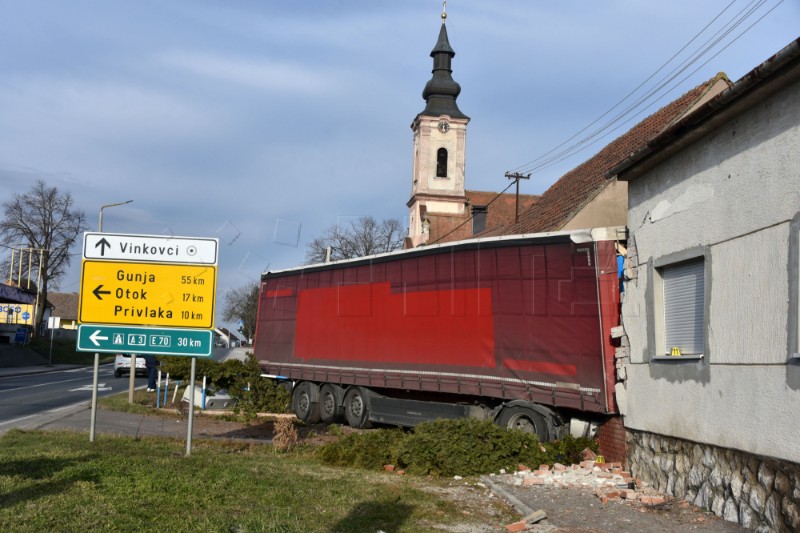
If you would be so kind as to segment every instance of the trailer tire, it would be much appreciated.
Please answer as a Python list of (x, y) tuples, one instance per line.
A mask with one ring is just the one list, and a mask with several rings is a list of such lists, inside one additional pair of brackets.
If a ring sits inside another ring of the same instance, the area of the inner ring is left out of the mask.
[(314, 383), (303, 381), (296, 385), (293, 390), (292, 397), (292, 407), (297, 417), (302, 421), (309, 424), (314, 424), (320, 422), (319, 395), (319, 387)]
[(344, 392), (342, 388), (334, 384), (325, 384), (320, 388), (319, 405), (321, 422), (327, 424), (331, 424), (342, 420), (343, 416), (343, 400)]
[(549, 439), (549, 425), (544, 415), (532, 409), (522, 406), (510, 406), (503, 409), (497, 419), (497, 424), (502, 427), (510, 430), (514, 429), (533, 434), (537, 436), (540, 442), (547, 442)]
[(351, 427), (359, 429), (366, 429), (371, 427), (369, 416), (369, 394), (368, 390), (357, 386), (349, 388), (344, 398), (344, 411), (347, 422)]

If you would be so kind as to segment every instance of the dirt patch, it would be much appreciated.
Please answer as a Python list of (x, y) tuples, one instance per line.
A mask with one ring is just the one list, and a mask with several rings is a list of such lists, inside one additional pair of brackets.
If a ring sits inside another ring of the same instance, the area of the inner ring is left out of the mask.
[(544, 510), (548, 519), (530, 526), (522, 531), (566, 533), (667, 533), (690, 531), (717, 533), (730, 533), (745, 531), (737, 524), (727, 522), (684, 501), (669, 499), (657, 504), (647, 504), (640, 501), (610, 500), (599, 497), (594, 489), (574, 487), (538, 486), (514, 485), (511, 475), (501, 476), (492, 476), (491, 480), (500, 486), (502, 491), (517, 499), (531, 510)]

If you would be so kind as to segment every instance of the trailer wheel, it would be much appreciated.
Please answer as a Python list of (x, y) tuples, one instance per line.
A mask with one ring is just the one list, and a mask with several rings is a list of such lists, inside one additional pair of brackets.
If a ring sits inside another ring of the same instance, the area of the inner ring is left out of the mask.
[(344, 392), (341, 387), (333, 384), (324, 384), (320, 389), (320, 394), (319, 401), (321, 422), (328, 424), (334, 423), (342, 419), (343, 396)]
[(345, 418), (350, 426), (359, 429), (371, 428), (371, 424), (369, 420), (369, 402), (368, 391), (364, 388), (355, 386), (348, 389), (344, 399), (344, 404)]
[(292, 395), (292, 407), (297, 417), (302, 421), (309, 424), (317, 423), (320, 421), (319, 398), (319, 388), (316, 384), (305, 381), (295, 385)]
[(548, 423), (543, 415), (531, 409), (521, 406), (513, 406), (504, 408), (497, 419), (497, 424), (502, 427), (509, 429), (513, 429), (536, 435), (541, 443), (549, 440), (549, 436)]

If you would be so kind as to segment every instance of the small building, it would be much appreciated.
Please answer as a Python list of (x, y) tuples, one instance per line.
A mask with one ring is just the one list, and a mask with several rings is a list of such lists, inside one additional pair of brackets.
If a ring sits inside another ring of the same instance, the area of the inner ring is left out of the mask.
[(217, 327), (214, 331), (214, 345), (217, 347), (234, 348), (242, 346), (244, 343), (237, 335), (228, 329), (223, 327)]
[(609, 177), (628, 184), (628, 253), (622, 316), (625, 331), (619, 360), (628, 379), (618, 389), (617, 399), (625, 421), (628, 465), (633, 474), (657, 488), (747, 527), (763, 531), (800, 531), (800, 444), (797, 437), (800, 408), (800, 55), (800, 38), (696, 110), (667, 129), (610, 171)]
[(52, 315), (60, 318), (60, 324), (59, 329), (64, 330), (77, 330), (78, 326), (78, 309), (79, 297), (78, 293), (67, 293), (49, 292), (48, 299), (53, 306)]

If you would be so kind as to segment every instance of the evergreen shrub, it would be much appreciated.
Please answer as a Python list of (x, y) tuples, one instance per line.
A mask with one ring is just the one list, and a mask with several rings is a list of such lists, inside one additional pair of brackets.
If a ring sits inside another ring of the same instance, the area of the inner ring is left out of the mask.
[[(235, 410), (249, 417), (254, 417), (259, 413), (290, 413), (290, 393), (276, 384), (274, 380), (260, 377), (261, 369), (253, 354), (249, 351), (246, 361), (235, 359), (221, 363), (208, 359), (198, 359), (195, 376), (199, 382), (205, 375), (210, 393), (224, 389), (236, 402)], [(171, 381), (178, 380), (189, 382), (191, 359), (183, 357), (160, 358), (162, 373), (169, 372)]]
[(386, 464), (392, 464), (418, 475), (450, 476), (457, 475), (464, 476), (486, 474), (504, 469), (514, 472), (521, 463), (534, 469), (543, 464), (573, 464), (581, 461), (580, 452), (587, 447), (596, 452), (598, 446), (592, 439), (567, 436), (560, 441), (549, 443), (540, 443), (535, 435), (502, 428), (490, 421), (465, 418), (453, 420), (438, 420), (421, 424), (408, 433), (398, 429), (378, 429), (350, 435), (320, 448), (317, 454), (323, 462), (338, 466), (352, 466), (377, 470)]
[(399, 447), (407, 437), (405, 432), (401, 429), (394, 428), (392, 429), (382, 429), (359, 433), (352, 433), (334, 442), (322, 446), (317, 453), (319, 458), (325, 463), (336, 466), (349, 466), (367, 469), (379, 469), (388, 464), (397, 464)]

